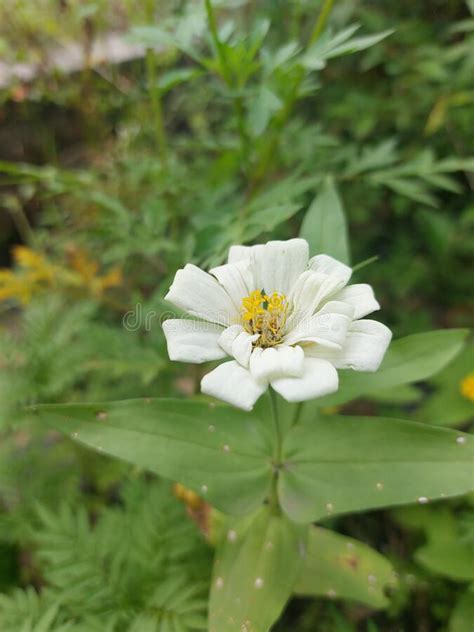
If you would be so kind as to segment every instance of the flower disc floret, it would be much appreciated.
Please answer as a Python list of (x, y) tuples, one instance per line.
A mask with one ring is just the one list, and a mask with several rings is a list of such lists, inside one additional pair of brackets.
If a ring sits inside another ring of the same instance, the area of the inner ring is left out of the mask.
[(257, 290), (242, 299), (242, 323), (246, 332), (253, 336), (258, 335), (253, 344), (254, 347), (268, 348), (279, 344), (283, 338), (288, 310), (288, 302), (285, 296), (277, 292), (273, 292), (270, 296), (266, 294), (264, 290), (259, 291)]

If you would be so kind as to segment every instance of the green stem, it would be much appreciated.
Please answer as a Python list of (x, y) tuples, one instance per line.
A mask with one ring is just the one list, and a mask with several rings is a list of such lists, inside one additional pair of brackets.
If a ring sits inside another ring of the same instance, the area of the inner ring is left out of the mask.
[(309, 46), (313, 45), (319, 38), (323, 31), (325, 27), (331, 11), (333, 7), (335, 0), (325, 0), (309, 40)]
[(216, 19), (211, 1), (212, 0), (205, 0), (205, 5), (210, 31), (212, 41), (214, 45), (219, 62), (221, 73), (224, 79), (229, 86), (230, 87), (232, 83), (232, 79), (228, 71), (228, 65), (224, 47), (219, 38)]
[(275, 456), (276, 464), (279, 465), (281, 460), (282, 444), (282, 438), (283, 440), (280, 424), (277, 396), (275, 391), (270, 387), (269, 391), (270, 393), (270, 401), (273, 420), (275, 431), (276, 443)]
[(296, 408), (293, 420), (292, 426), (296, 426), (299, 423), (301, 416), (304, 404), (304, 402), (299, 402), (296, 407)]
[(269, 391), (270, 395), (270, 402), (275, 434), (275, 443), (274, 460), (273, 465), (274, 469), (271, 493), (269, 501), (270, 507), (274, 513), (279, 513), (280, 511), (278, 496), (278, 484), (279, 472), (281, 465), (282, 455), (283, 437), (281, 429), (276, 392), (270, 387)]

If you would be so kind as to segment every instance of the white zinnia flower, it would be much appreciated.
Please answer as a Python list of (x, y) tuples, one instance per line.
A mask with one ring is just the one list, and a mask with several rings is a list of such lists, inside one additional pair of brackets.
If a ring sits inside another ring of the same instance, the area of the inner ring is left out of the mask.
[(177, 361), (198, 363), (232, 357), (204, 376), (201, 382), (202, 392), (249, 411), (269, 385), (289, 402), (299, 402), (328, 394), (338, 389), (338, 369), (353, 369), (359, 371), (376, 371), (391, 340), (391, 331), (379, 322), (362, 318), (380, 307), (370, 286), (366, 284), (347, 285), (352, 272), (349, 267), (326, 255), (319, 255), (309, 259), (309, 244), (301, 238), (285, 241), (272, 241), (263, 245), (231, 247), (227, 264), (211, 269), (209, 274), (190, 264), (177, 272), (166, 299), (199, 320), (171, 319), (163, 323), (170, 358)]

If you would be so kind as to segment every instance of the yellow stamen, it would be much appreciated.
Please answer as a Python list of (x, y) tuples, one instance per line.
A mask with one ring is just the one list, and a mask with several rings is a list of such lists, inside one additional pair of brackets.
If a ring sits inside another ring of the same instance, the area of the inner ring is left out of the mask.
[(274, 346), (280, 342), (283, 336), (283, 331), (286, 320), (288, 306), (288, 302), (285, 296), (275, 291), (270, 295), (266, 295), (264, 291), (260, 291), (256, 290), (246, 297), (242, 299), (242, 320), (245, 330), (252, 335), (257, 334), (260, 336), (254, 344), (255, 346), (266, 347)]
[(469, 374), (461, 381), (460, 386), (460, 391), (462, 395), (471, 401), (474, 401), (474, 372)]

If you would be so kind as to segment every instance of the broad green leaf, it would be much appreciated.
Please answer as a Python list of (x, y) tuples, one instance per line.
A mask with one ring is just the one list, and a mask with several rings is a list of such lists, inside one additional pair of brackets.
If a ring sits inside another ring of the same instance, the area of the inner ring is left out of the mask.
[(279, 616), (292, 593), (302, 562), (307, 534), (307, 527), (300, 528), (282, 515), (274, 515), (269, 507), (263, 507), (255, 517), (242, 519), (226, 531), (216, 552), (216, 560), (213, 575), (210, 602), (210, 632), (267, 632)]
[(459, 598), (453, 611), (449, 623), (449, 632), (472, 632), (474, 617), (474, 583), (467, 588), (467, 589)]
[(345, 263), (349, 263), (350, 258), (348, 238), (346, 221), (342, 203), (332, 178), (328, 177), (324, 181), (320, 191), (306, 213), (301, 227), (300, 236), (308, 241), (311, 253), (316, 254), (322, 253), (330, 255)]
[[(164, 399), (141, 399), (95, 404), (39, 405), (35, 410), (40, 420), (78, 441), (95, 449), (182, 483), (195, 491), (225, 513), (245, 514), (259, 507), (268, 493), (272, 477), (271, 461), (272, 449), (272, 436), (258, 412), (246, 413), (227, 406), (182, 400)], [(256, 409), (264, 416), (263, 403)]]
[(315, 521), (330, 515), (418, 502), (424, 504), (434, 499), (462, 494), (474, 489), (473, 463), (474, 455), (474, 440), (468, 435), (443, 428), (387, 418), (330, 416), (311, 419), (306, 418), (289, 432), (284, 441), (283, 450), (283, 464), (278, 485), (281, 505), (288, 515), (297, 522)]
[(405, 404), (413, 403), (419, 401), (422, 396), (421, 390), (412, 385), (400, 385), (400, 386), (387, 389), (380, 389), (370, 394), (371, 399), (382, 403)]
[(435, 574), (448, 577), (457, 581), (474, 580), (474, 552), (473, 547), (464, 542), (457, 537), (449, 539), (440, 539), (430, 542), (416, 551), (415, 558), (418, 562)]
[(385, 608), (389, 602), (385, 590), (396, 585), (394, 570), (390, 562), (376, 551), (359, 541), (319, 527), (310, 527), (306, 557), (294, 590), (300, 596), (321, 596), (354, 600), (375, 608)]
[(378, 371), (374, 373), (364, 373), (347, 370), (339, 372), (340, 380), (339, 390), (335, 394), (316, 400), (317, 406), (328, 406), (339, 405), (361, 396), (396, 387), (402, 385), (427, 379), (445, 367), (461, 350), (469, 330), (459, 329), (445, 329), (412, 335), (398, 340), (391, 344)]
[(462, 391), (463, 381), (474, 372), (474, 345), (470, 344), (442, 371), (430, 382), (437, 389), (427, 397), (422, 406), (417, 412), (417, 417), (421, 420), (434, 424), (455, 426), (474, 417), (474, 404)]

